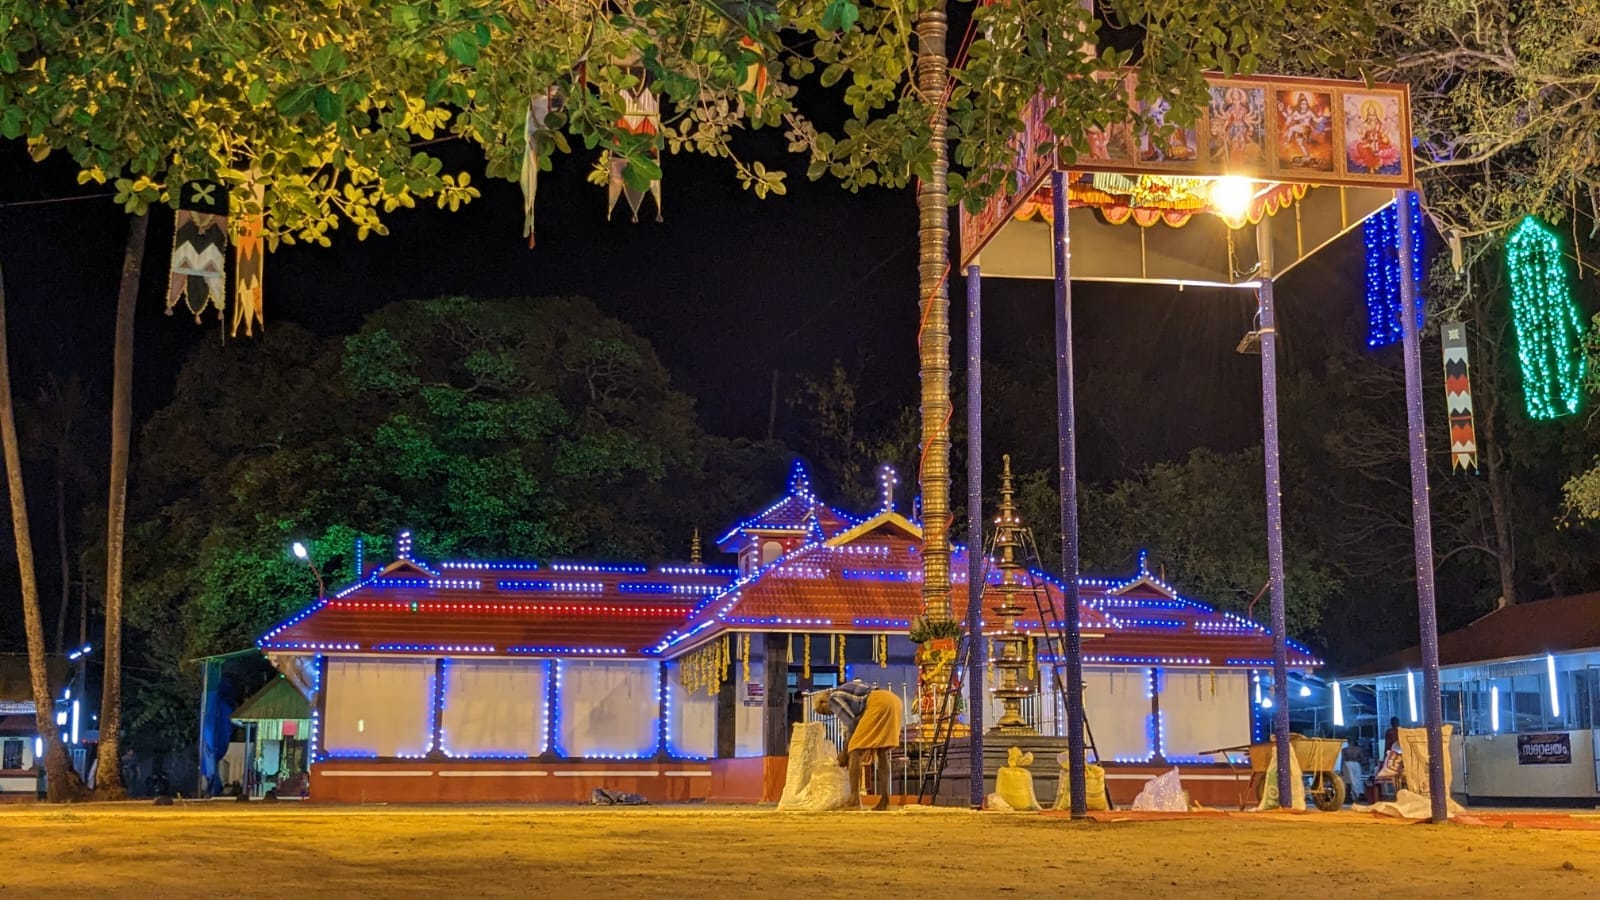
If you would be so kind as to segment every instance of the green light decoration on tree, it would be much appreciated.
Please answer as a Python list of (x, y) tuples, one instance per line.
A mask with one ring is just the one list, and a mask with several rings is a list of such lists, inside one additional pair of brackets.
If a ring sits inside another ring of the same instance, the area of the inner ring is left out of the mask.
[(1537, 219), (1529, 215), (1512, 233), (1506, 243), (1506, 260), (1510, 283), (1513, 318), (1529, 416), (1535, 419), (1548, 420), (1575, 413), (1579, 406), (1586, 365), (1581, 317), (1572, 297), (1563, 260), (1560, 237)]

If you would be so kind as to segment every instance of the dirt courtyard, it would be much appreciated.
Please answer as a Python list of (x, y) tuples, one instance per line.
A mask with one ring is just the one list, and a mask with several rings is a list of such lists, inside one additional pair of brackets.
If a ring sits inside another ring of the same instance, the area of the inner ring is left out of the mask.
[(1509, 893), (1600, 897), (1600, 830), (1543, 830), (1521, 826), (1409, 825), (1352, 813), (1085, 823), (1044, 816), (943, 810), (788, 815), (765, 809), (684, 807), (619, 809), (330, 807), (217, 803), (162, 808), (139, 805), (0, 808), (6, 855), (0, 866), (0, 896), (213, 897), (217, 896), (420, 897), (820, 897), (1281, 897), (1288, 891), (1319, 897), (1459, 897)]

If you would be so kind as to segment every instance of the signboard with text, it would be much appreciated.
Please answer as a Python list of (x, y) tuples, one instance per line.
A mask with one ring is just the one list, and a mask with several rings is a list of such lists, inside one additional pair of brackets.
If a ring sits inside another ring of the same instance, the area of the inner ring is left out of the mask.
[(1566, 765), (1572, 762), (1570, 735), (1566, 733), (1546, 733), (1542, 734), (1517, 734), (1518, 761), (1519, 765)]

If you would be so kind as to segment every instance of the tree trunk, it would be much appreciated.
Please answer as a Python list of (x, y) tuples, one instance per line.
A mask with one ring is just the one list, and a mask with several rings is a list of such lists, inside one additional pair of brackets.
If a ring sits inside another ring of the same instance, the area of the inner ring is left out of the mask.
[(131, 220), (118, 296), (115, 337), (106, 554), (104, 666), (97, 761), (96, 795), (100, 799), (121, 799), (127, 795), (120, 768), (122, 592), (124, 526), (131, 433), (131, 390), (134, 342), (134, 315), (148, 224), (147, 215), (137, 215)]
[[(1471, 343), (1472, 351), (1479, 361), (1483, 376), (1474, 387), (1474, 406), (1482, 396), (1483, 417), (1475, 422), (1480, 456), (1489, 495), (1493, 537), (1500, 591), (1500, 604), (1508, 606), (1518, 602), (1515, 578), (1515, 548), (1511, 525), (1513, 505), (1512, 486), (1499, 443), (1497, 429), (1502, 383), (1500, 361), (1495, 354), (1508, 334), (1502, 317), (1496, 329), (1498, 340), (1488, 340), (1485, 331), (1476, 332), (1477, 340)], [(1487, 330), (1495, 320), (1491, 305), (1493, 292), (1477, 291), (1472, 296), (1476, 308), (1473, 315), (1480, 328)]]
[[(67, 544), (67, 526), (65, 476), (60, 459), (58, 455), (56, 479), (56, 525), (60, 570), (60, 600), (55, 637), (55, 651), (58, 656), (65, 656), (66, 623), (69, 611), (71, 595), (71, 577), (68, 545)], [(58, 454), (65, 451), (58, 447)]]
[(22, 599), (31, 688), (36, 708), (36, 728), (44, 744), (48, 798), (52, 803), (80, 799), (83, 792), (82, 782), (70, 765), (54, 721), (54, 702), (47, 674), (45, 636), (33, 555), (21, 464), (20, 446), (15, 423), (6, 333), (3, 273), (0, 273), (0, 436), (6, 469)]
[(949, 209), (947, 187), (948, 162), (946, 97), (949, 81), (946, 47), (948, 26), (945, 0), (935, 0), (917, 14), (916, 80), (919, 94), (932, 110), (930, 142), (933, 155), (930, 178), (918, 181), (916, 197), (919, 220), (919, 277), (921, 324), (919, 342), (922, 459), (919, 475), (923, 537), (923, 598), (925, 614), (932, 620), (952, 619), (949, 477), (951, 402), (950, 392), (949, 319), (947, 278), (949, 271)]

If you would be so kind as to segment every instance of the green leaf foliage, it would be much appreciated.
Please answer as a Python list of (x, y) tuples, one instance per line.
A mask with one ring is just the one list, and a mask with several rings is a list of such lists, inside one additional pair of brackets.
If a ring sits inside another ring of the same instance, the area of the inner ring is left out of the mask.
[(585, 300), (570, 298), (488, 301), (448, 298), (398, 303), (375, 312), (354, 336), (329, 340), (280, 323), (258, 345), (202, 346), (182, 369), (172, 403), (152, 417), (138, 442), (129, 525), (128, 613), (131, 626), (149, 639), (153, 664), (178, 678), (185, 658), (248, 647), (270, 625), (315, 598), (313, 574), (287, 552), (293, 540), (307, 541), (330, 587), (353, 579), (353, 541), (363, 536), (371, 563), (392, 560), (394, 535), (410, 527), (422, 558), (659, 560), (686, 557), (691, 531), (717, 528), (763, 503), (783, 480), (782, 448), (710, 437), (696, 425), (691, 398), (675, 390), (649, 344)]
[[(956, 160), (968, 171), (956, 194), (975, 203), (997, 190), (1012, 168), (1006, 141), (1020, 126), (1023, 106), (1039, 91), (1057, 103), (1048, 121), (1067, 154), (1084, 146), (1087, 128), (1127, 117), (1127, 102), (1107, 75), (1132, 62), (1142, 66), (1139, 98), (1167, 97), (1179, 122), (1204, 99), (1203, 70), (1250, 72), (1264, 59), (1287, 71), (1348, 70), (1376, 26), (1373, 11), (1356, 0), (1247, 0), (1226, 4), (1182, 4), (1164, 0), (1107, 0), (1098, 19), (1075, 0), (982, 5), (966, 60), (955, 68), (949, 98), (923, 96), (914, 83), (916, 4), (897, 0), (798, 0), (732, 5), (715, 0), (630, 0), (613, 4), (457, 0), (441, 3), (329, 3), (322, 0), (247, 0), (226, 4), (171, 0), (129, 5), (118, 0), (0, 0), (0, 133), (26, 136), (36, 156), (67, 152), (89, 179), (117, 184), (119, 202), (135, 212), (172, 197), (172, 187), (190, 179), (221, 178), (246, 198), (251, 179), (267, 185), (267, 240), (327, 242), (343, 221), (361, 237), (385, 231), (384, 216), (425, 197), (455, 208), (478, 194), (419, 149), (421, 143), (453, 136), (482, 147), (491, 176), (517, 180), (524, 158), (528, 98), (552, 90), (565, 106), (547, 120), (533, 156), (542, 169), (571, 143), (619, 153), (630, 186), (650, 181), (660, 152), (696, 152), (728, 159), (741, 183), (761, 196), (784, 193), (782, 166), (739, 158), (732, 137), (740, 129), (782, 127), (789, 151), (806, 156), (808, 177), (837, 179), (852, 190), (871, 185), (900, 187), (931, 172), (934, 110), (947, 103)], [(623, 94), (644, 78), (663, 101), (659, 134), (642, 140), (622, 124)], [(821, 128), (796, 101), (807, 76), (821, 71), (820, 87), (848, 108), (844, 121)], [(1081, 52), (1102, 31), (1141, 36), (1136, 51)]]

